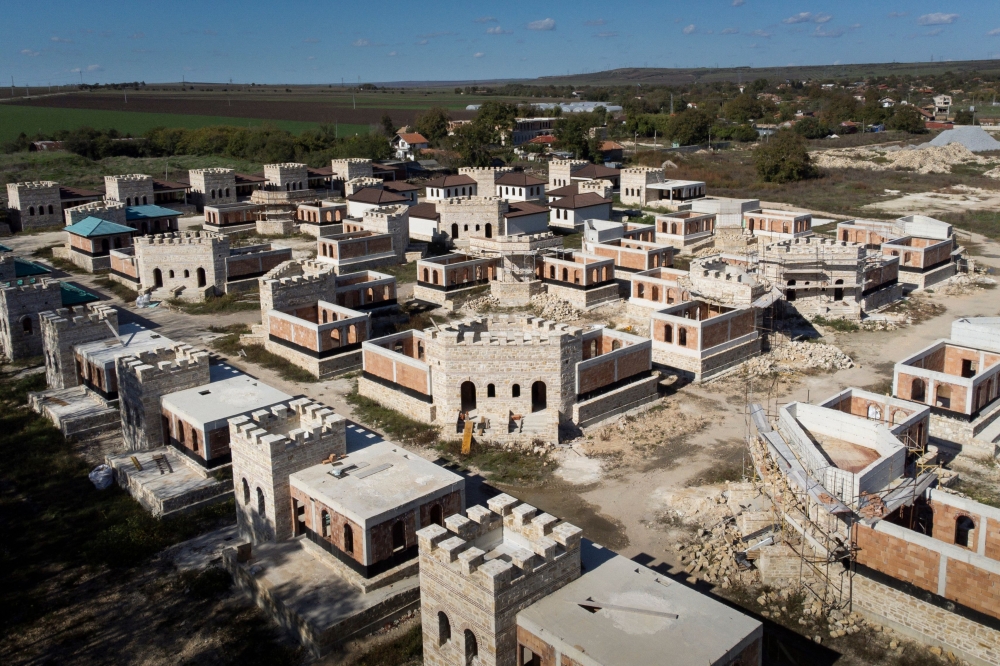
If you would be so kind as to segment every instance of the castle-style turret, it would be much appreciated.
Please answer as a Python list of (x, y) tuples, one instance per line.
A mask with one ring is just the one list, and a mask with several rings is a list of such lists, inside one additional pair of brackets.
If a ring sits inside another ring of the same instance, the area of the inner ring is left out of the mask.
[(99, 303), (88, 304), (86, 313), (74, 314), (65, 308), (39, 313), (46, 371), (47, 386), (51, 389), (63, 389), (79, 385), (80, 381), (76, 368), (74, 348), (78, 345), (114, 337), (118, 329), (118, 313), (115, 308)]
[(7, 286), (0, 286), (0, 352), (12, 360), (41, 355), (43, 350), (42, 337), (40, 330), (39, 313), (54, 310), (62, 306), (62, 293), (60, 282), (43, 278), (39, 281), (21, 285), (11, 283)]

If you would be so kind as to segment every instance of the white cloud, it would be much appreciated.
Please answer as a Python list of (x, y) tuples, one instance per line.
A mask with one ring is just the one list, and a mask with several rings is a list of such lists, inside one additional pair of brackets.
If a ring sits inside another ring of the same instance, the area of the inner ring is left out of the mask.
[[(991, 30), (986, 33), (989, 36), (1000, 36), (1000, 28), (996, 28), (992, 30)], [(24, 53), (24, 51), (21, 52)]]
[(819, 13), (812, 18), (815, 23), (821, 24), (825, 23), (829, 21), (833, 18), (832, 15), (824, 13)]
[(696, 27), (693, 23), (683, 28), (682, 33), (686, 35), (692, 34), (696, 31)]
[(482, 52), (478, 52), (472, 55), (475, 58), (482, 58), (485, 54)]
[(64, 38), (58, 36), (54, 36), (49, 39), (53, 42), (62, 43), (72, 43), (73, 41), (72, 39)]
[(398, 52), (396, 51), (392, 51), (387, 54), (390, 57), (394, 57), (398, 55)]
[(138, 40), (136, 39), (142, 39), (145, 37), (145, 33), (141, 32), (136, 32), (129, 36), (130, 39)]
[(811, 12), (802, 12), (791, 17), (784, 19), (781, 23), (788, 24), (794, 24), (808, 22), (812, 20), (813, 16)]
[(365, 39), (358, 39), (352, 42), (352, 46), (359, 47), (366, 47), (370, 46), (369, 40)]
[(823, 26), (817, 26), (815, 30), (811, 35), (815, 37), (822, 37), (835, 38), (840, 37), (844, 34), (844, 30), (840, 28), (833, 28), (829, 30), (824, 30)]
[(556, 29), (556, 23), (554, 19), (548, 18), (539, 20), (528, 23), (527, 27), (529, 30), (542, 31), (550, 31)]
[(732, 0), (732, 1), (731, 5), (734, 7), (738, 7), (743, 5), (744, 3), (745, 5), (745, 0)]
[(770, 39), (772, 36), (772, 34), (764, 30), (760, 29), (756, 29), (746, 34), (751, 36), (755, 36), (767, 39)]
[(426, 45), (429, 43), (427, 39), (422, 39), (417, 42), (417, 45)]
[(602, 19), (597, 19), (585, 21), (584, 25), (593, 27), (596, 26), (601, 26), (607, 23), (606, 19), (600, 18)]
[(21, 54), (26, 56), (33, 57), (40, 55), (40, 51), (35, 51), (28, 49), (22, 49), (20, 52)]
[(487, 29), (486, 32), (488, 34), (498, 35), (503, 34), (511, 34), (513, 31), (503, 29), (501, 26), (498, 25)]
[(952, 24), (959, 18), (959, 14), (948, 14), (940, 12), (931, 13), (923, 15), (918, 18), (918, 23), (921, 25), (937, 25)]
[(722, 30), (720, 34), (727, 35), (734, 34), (738, 34), (740, 29), (736, 28), (726, 28)]
[(924, 33), (925, 36), (937, 36), (943, 33), (943, 28), (935, 28)]
[(495, 17), (487, 16), (483, 16), (473, 20), (477, 23), (487, 23), (496, 22), (499, 20)]
[(91, 64), (86, 67), (86, 71), (89, 72), (99, 71), (103, 71), (103, 67), (99, 65), (95, 64)]

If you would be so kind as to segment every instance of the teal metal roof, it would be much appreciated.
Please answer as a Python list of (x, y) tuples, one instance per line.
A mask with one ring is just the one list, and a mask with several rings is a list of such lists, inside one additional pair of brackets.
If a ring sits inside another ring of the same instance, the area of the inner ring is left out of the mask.
[(136, 206), (126, 207), (126, 220), (140, 220), (153, 219), (167, 217), (177, 217), (182, 216), (180, 212), (175, 210), (155, 205), (147, 205), (143, 206)]
[(10, 252), (13, 250), (12, 249), (4, 245), (0, 244), (0, 252)]
[(60, 284), (62, 305), (65, 307), (70, 306), (80, 305), (100, 300), (99, 297), (76, 286), (62, 281)]
[(51, 270), (43, 265), (28, 261), (19, 257), (14, 257), (15, 273), (15, 277), (19, 278), (52, 273)]
[(85, 237), (90, 237), (129, 233), (133, 233), (135, 229), (122, 225), (95, 217), (91, 216), (65, 228), (65, 231), (78, 236)]

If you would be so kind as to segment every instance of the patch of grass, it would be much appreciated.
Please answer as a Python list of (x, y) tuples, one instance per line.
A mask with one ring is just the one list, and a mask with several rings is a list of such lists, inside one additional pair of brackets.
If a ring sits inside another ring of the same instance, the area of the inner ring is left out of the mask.
[(461, 441), (441, 441), (436, 447), (443, 457), (464, 466), (476, 467), (489, 481), (508, 485), (525, 485), (538, 483), (545, 479), (555, 467), (549, 460), (547, 453), (542, 455), (533, 454), (517, 448), (507, 449), (482, 443), (474, 438), (469, 456), (461, 455)]
[(402, 635), (394, 640), (378, 644), (355, 660), (351, 662), (351, 666), (408, 666), (422, 663), (422, 642), (423, 638), (421, 624), (418, 622)]
[(814, 324), (818, 324), (832, 329), (839, 332), (857, 332), (861, 328), (854, 322), (849, 320), (837, 318), (828, 318), (818, 315), (812, 320)]
[(961, 213), (940, 216), (942, 220), (948, 222), (961, 229), (971, 232), (981, 234), (995, 240), (1000, 239), (1000, 212), (992, 211), (969, 211)]
[(578, 249), (582, 248), (583, 234), (575, 232), (564, 235), (563, 234), (562, 241), (563, 248), (570, 249)]
[(107, 277), (102, 277), (95, 281), (99, 287), (110, 292), (120, 299), (126, 302), (130, 302), (134, 303), (138, 297), (139, 293), (125, 285), (114, 281)]
[(40, 248), (32, 252), (32, 256), (38, 258), (43, 259), (53, 267), (68, 273), (77, 274), (86, 274), (86, 271), (69, 261), (61, 258), (55, 257), (53, 250), (58, 247), (62, 247), (61, 243)]
[(395, 277), (398, 284), (416, 282), (417, 280), (417, 269), (416, 260), (408, 263), (390, 266), (381, 266), (378, 271)]
[(893, 380), (891, 377), (885, 378), (864, 388), (864, 390), (882, 395), (891, 395), (893, 386)]
[(245, 300), (248, 295), (244, 294), (226, 294), (222, 296), (214, 296), (200, 302), (189, 302), (178, 299), (168, 299), (167, 304), (188, 314), (194, 315), (217, 314), (221, 313), (256, 310), (260, 308), (259, 299)]
[(674, 255), (672, 262), (672, 267), (678, 270), (686, 271), (690, 270), (690, 266), (692, 257), (689, 255), (686, 256)]
[(1000, 488), (995, 484), (991, 484), (973, 480), (963, 476), (959, 480), (954, 489), (969, 496), (973, 500), (996, 508), (1000, 508)]
[(250, 333), (251, 329), (245, 324), (235, 324), (222, 327), (210, 326), (208, 331), (225, 334), (209, 342), (209, 346), (221, 353), (228, 356), (239, 356), (242, 350), (245, 360), (265, 368), (276, 371), (284, 380), (300, 383), (314, 383), (318, 381), (317, 377), (287, 360), (266, 350), (261, 344), (243, 344), (240, 340), (242, 334)]
[(88, 566), (127, 569), (141, 564), (162, 548), (232, 522), (235, 507), (231, 501), (169, 520), (156, 520), (117, 485), (99, 492), (88, 479), (90, 466), (49, 422), (26, 407), (27, 392), (45, 389), (45, 376), (38, 373), (18, 379), (0, 377), (0, 455), (4, 462), (0, 470), (0, 520), (5, 528), (0, 560), (7, 573), (0, 579), (0, 631), (7, 632), (12, 626), (35, 620), (53, 610), (43, 589), (58, 571)]
[(353, 406), (355, 418), (373, 428), (382, 432), (389, 438), (405, 444), (412, 444), (424, 446), (430, 446), (436, 442), (440, 434), (440, 428), (413, 419), (386, 407), (358, 393), (357, 386), (345, 397), (346, 401)]

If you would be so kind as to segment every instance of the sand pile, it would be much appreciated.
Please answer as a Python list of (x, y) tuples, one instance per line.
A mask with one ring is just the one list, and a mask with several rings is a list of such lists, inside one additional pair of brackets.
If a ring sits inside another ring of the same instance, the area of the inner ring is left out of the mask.
[(952, 166), (963, 164), (990, 165), (996, 162), (977, 155), (961, 144), (953, 143), (945, 146), (930, 146), (913, 149), (902, 149), (895, 146), (887, 148), (865, 147), (829, 150), (816, 152), (811, 155), (813, 161), (819, 168), (860, 169), (877, 171), (900, 170), (914, 171), (918, 173), (950, 173)]

